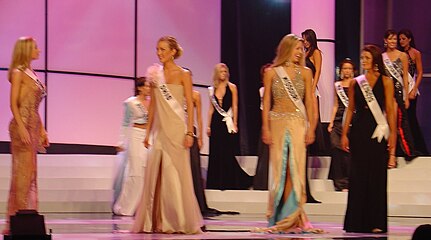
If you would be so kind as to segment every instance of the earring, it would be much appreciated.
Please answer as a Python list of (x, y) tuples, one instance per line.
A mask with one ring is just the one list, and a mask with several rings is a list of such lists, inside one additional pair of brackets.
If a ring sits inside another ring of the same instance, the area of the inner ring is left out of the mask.
[(379, 69), (377, 64), (375, 64), (373, 70), (376, 72), (378, 72)]
[(386, 47), (388, 46), (386, 42), (384, 44), (384, 48), (388, 48)]
[(340, 75), (340, 79), (344, 79), (344, 74), (342, 72)]
[(175, 59), (173, 55), (172, 54), (171, 59), (173, 61)]

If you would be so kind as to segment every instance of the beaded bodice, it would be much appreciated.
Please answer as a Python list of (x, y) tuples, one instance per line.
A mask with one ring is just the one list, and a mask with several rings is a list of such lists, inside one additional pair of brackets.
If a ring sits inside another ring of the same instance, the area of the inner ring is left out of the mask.
[[(289, 117), (298, 117), (303, 118), (303, 115), (290, 98), (284, 86), (282, 79), (277, 75), (275, 75), (272, 81), (271, 91), (272, 93), (272, 107), (270, 113), (270, 119), (276, 118), (285, 117), (291, 116)], [(294, 86), (298, 94), (303, 101), (305, 92), (305, 85), (304, 80), (300, 72), (297, 71), (294, 78), (291, 79)]]

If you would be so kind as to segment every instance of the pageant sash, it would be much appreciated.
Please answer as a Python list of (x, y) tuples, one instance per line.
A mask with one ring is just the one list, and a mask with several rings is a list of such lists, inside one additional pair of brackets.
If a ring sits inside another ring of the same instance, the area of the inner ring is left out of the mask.
[[(400, 72), (398, 71), (397, 70), (393, 64), (393, 63), (389, 58), (386, 52), (384, 52), (383, 54), (382, 52), (383, 61), (387, 70), (403, 87), (403, 99), (407, 98), (406, 97), (406, 94), (404, 90), (404, 84), (402, 76)], [(410, 78), (409, 81), (410, 83)]]
[[(412, 77), (409, 72), (408, 77), (408, 82), (409, 86), (408, 90), (409, 94), (412, 90), (415, 84), (416, 80), (416, 75), (415, 75)], [(420, 95), (419, 89), (418, 91), (417, 89), (416, 95)]]
[(385, 117), (374, 95), (371, 87), (366, 79), (364, 75), (362, 75), (355, 78), (357, 82), (368, 105), (368, 106), (372, 113), (376, 122), (377, 122), (377, 125), (373, 134), (370, 138), (377, 138), (378, 142), (380, 142), (384, 138), (387, 140), (389, 136), (389, 126)]
[(287, 92), (289, 97), (295, 105), (301, 112), (303, 114), (304, 118), (306, 121), (308, 120), (305, 106), (295, 88), (292, 81), (291, 80), (287, 74), (282, 66), (281, 66), (274, 68), (277, 74), (280, 78), (282, 81), (286, 91)]
[(233, 121), (233, 117), (232, 108), (229, 108), (228, 112), (227, 112), (219, 106), (215, 98), (214, 93), (214, 88), (212, 87), (208, 87), (209, 94), (210, 98), (210, 100), (212, 104), (219, 114), (223, 116), (223, 120), (226, 124), (228, 132), (231, 133), (236, 133), (236, 132)]
[(342, 101), (343, 104), (347, 109), (349, 101), (348, 97), (345, 92), (340, 82), (336, 82), (334, 83), (336, 92), (341, 101)]
[[(28, 68), (24, 69), (26, 70), (22, 70), (23, 72), (33, 80), (36, 85), (42, 92), (42, 98), (46, 96), (47, 94), (45, 86), (42, 84), (35, 73), (36, 72), (34, 72)], [(22, 69), (20, 68), (19, 68), (20, 70)]]
[(149, 79), (159, 90), (164, 99), (175, 113), (185, 122), (185, 114), (183, 106), (173, 97), (170, 91), (165, 82), (166, 82), (165, 78), (164, 77), (163, 66), (162, 66), (158, 64), (154, 64), (154, 65), (148, 68), (147, 70), (147, 74), (146, 74)]

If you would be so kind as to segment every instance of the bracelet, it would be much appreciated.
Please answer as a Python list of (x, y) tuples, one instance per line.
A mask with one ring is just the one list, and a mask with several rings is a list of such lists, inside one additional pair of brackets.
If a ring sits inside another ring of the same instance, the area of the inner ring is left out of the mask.
[(196, 137), (196, 136), (193, 132), (189, 131), (186, 133), (187, 136)]

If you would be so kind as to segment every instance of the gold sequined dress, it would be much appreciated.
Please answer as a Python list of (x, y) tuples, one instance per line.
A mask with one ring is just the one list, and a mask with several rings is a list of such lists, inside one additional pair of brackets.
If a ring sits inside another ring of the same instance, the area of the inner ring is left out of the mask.
[(42, 123), (38, 112), (39, 104), (46, 94), (45, 87), (39, 80), (35, 74), (29, 69), (18, 69), (24, 73), (18, 99), (19, 112), (28, 132), (30, 136), (31, 144), (29, 145), (24, 144), (21, 140), (17, 123), (14, 118), (10, 121), (9, 130), (11, 141), (12, 168), (11, 177), (11, 182), (9, 194), (7, 214), (7, 222), (10, 216), (15, 214), (17, 210), (24, 209), (38, 209), (37, 174), (37, 152), (45, 152), (42, 142)]

